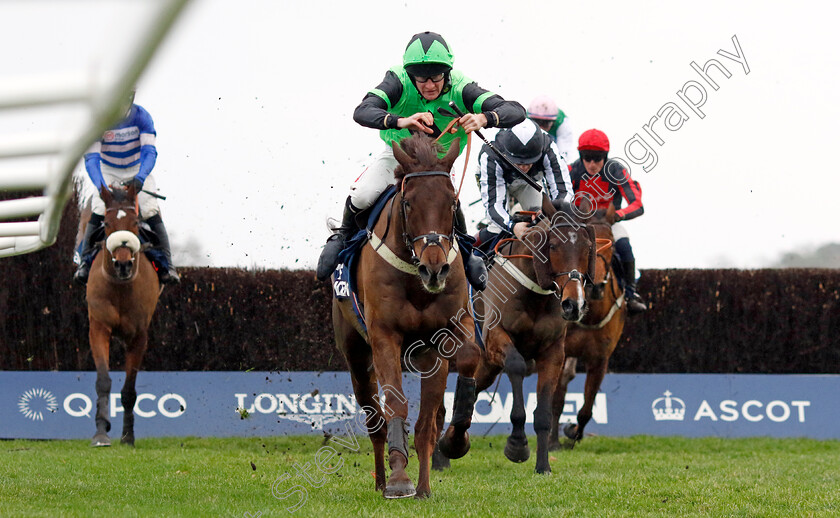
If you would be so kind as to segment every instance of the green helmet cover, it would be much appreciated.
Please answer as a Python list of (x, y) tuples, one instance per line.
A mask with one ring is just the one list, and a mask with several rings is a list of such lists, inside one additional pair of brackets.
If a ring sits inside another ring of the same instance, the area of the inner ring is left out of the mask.
[(439, 34), (427, 31), (413, 36), (406, 48), (403, 58), (403, 67), (414, 65), (432, 64), (432, 63), (445, 65), (451, 69), (453, 66), (453, 56), (446, 41)]

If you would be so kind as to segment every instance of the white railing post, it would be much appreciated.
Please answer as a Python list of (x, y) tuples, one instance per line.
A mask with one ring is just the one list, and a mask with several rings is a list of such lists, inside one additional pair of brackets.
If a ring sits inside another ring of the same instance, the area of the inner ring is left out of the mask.
[[(0, 170), (0, 191), (43, 190), (43, 195), (26, 198), (0, 201), (0, 257), (29, 253), (49, 246), (56, 242), (63, 209), (73, 192), (73, 172), (80, 159), (91, 144), (100, 138), (104, 130), (119, 120), (121, 104), (127, 93), (134, 85), (189, 0), (164, 0), (144, 31), (144, 36), (126, 61), (127, 65), (110, 84), (101, 87), (84, 76), (32, 80), (0, 81), (0, 110), (79, 104), (85, 105), (89, 112), (88, 124), (70, 139), (63, 139), (59, 133), (33, 136), (29, 134), (0, 140), (0, 161), (25, 157), (50, 157), (43, 167), (35, 170), (18, 168), (7, 171)], [(5, 221), (16, 218), (29, 218), (38, 215), (38, 221)]]

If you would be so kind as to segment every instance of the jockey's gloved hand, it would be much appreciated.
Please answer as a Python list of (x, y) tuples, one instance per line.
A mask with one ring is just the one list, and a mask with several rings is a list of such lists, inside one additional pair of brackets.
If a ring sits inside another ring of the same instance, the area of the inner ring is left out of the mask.
[(519, 212), (517, 212), (510, 217), (511, 221), (514, 225), (521, 222), (528, 223), (530, 227), (532, 223), (534, 218), (531, 214)]
[(142, 190), (144, 182), (136, 177), (135, 177), (126, 184), (126, 188), (133, 185), (135, 189), (135, 191), (139, 193)]
[(616, 213), (615, 212), (614, 222), (616, 223), (624, 220), (624, 216), (620, 214)]

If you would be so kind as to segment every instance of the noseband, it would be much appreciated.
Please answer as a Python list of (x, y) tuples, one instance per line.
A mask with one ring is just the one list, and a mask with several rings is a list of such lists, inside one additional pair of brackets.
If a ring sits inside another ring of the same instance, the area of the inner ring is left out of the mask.
[[(119, 262), (114, 258), (113, 253), (118, 249), (124, 247), (129, 249), (132, 253), (130, 261), (133, 267), (138, 253), (140, 249), (140, 243), (139, 238), (135, 233), (125, 230), (118, 230), (109, 235), (106, 239), (106, 248), (111, 255), (112, 264)], [(130, 209), (123, 207), (117, 207), (107, 208), (105, 212), (123, 211), (127, 213), (133, 213), (136, 219), (138, 216), (138, 211), (136, 206)], [(121, 236), (121, 233), (131, 234), (129, 235)]]
[[(446, 257), (450, 255), (444, 247), (442, 241), (443, 239), (448, 240), (450, 251), (454, 245), (454, 234), (455, 230), (454, 219), (455, 208), (453, 206), (453, 224), (448, 235), (439, 233), (435, 231), (414, 237), (412, 237), (409, 231), (406, 211), (407, 207), (407, 202), (404, 196), (406, 182), (409, 178), (439, 176), (451, 177), (448, 172), (438, 171), (423, 172), (411, 173), (404, 176), (401, 187), (401, 193), (400, 212), (403, 224), (403, 238), (406, 246), (411, 256), (411, 260), (414, 265), (418, 265), (423, 254), (428, 247), (433, 246), (439, 246)], [(423, 243), (419, 256), (415, 253), (414, 244), (422, 239)]]

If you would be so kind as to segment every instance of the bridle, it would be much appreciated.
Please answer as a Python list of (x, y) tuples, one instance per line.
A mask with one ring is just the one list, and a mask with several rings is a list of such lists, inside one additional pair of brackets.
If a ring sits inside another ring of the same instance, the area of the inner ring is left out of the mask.
[[(583, 274), (576, 269), (564, 272), (553, 272), (549, 274), (558, 293), (563, 293), (567, 284), (573, 281), (578, 282), (581, 289), (588, 284), (594, 285), (594, 278), (596, 266), (595, 259), (597, 255), (596, 246), (596, 240), (594, 230), (588, 225), (575, 225), (563, 222), (552, 225), (549, 229), (549, 234), (557, 228), (568, 227), (574, 228), (579, 231), (582, 228), (586, 231), (590, 242), (588, 269), (587, 273)], [(569, 276), (562, 285), (558, 285), (557, 279), (564, 276)]]
[[(585, 224), (574, 224), (565, 222), (561, 222), (551, 225), (547, 230), (549, 234), (556, 229), (564, 227), (571, 227), (578, 231), (582, 229), (586, 231), (590, 243), (589, 258), (587, 273), (582, 273), (576, 269), (563, 272), (554, 272), (548, 273), (551, 279), (556, 293), (562, 293), (568, 283), (573, 281), (578, 282), (582, 289), (588, 284), (594, 285), (594, 277), (596, 269), (597, 245), (594, 229)], [(494, 253), (505, 259), (516, 258), (525, 258), (534, 259), (533, 255), (523, 254), (519, 254), (504, 256), (499, 250), (500, 246), (504, 243), (520, 241), (516, 238), (504, 238), (499, 241), (494, 248)], [(542, 213), (534, 213), (532, 217), (537, 221), (545, 217)], [(569, 277), (559, 285), (557, 279), (565, 276)]]
[[(419, 264), (422, 256), (428, 247), (433, 246), (439, 246), (444, 254), (447, 258), (455, 243), (455, 215), (456, 207), (454, 202), (452, 208), (452, 227), (449, 234), (442, 234), (436, 231), (416, 236), (412, 236), (409, 230), (406, 210), (407, 208), (407, 202), (404, 196), (406, 183), (408, 179), (412, 178), (436, 176), (442, 176), (450, 178), (450, 173), (441, 171), (430, 171), (424, 172), (410, 173), (404, 176), (401, 185), (400, 193), (401, 197), (400, 204), (400, 215), (403, 225), (403, 240), (410, 254), (412, 262), (415, 266)], [(423, 245), (418, 256), (415, 252), (414, 243), (423, 240)], [(445, 238), (449, 244), (449, 250), (445, 249), (442, 242)]]
[[(595, 271), (592, 272), (593, 281), (591, 286), (593, 299), (598, 299), (603, 298), (603, 294), (611, 279), (612, 275), (612, 270), (610, 266), (610, 259), (601, 253), (613, 245), (613, 240), (604, 238), (596, 238), (596, 243), (597, 247), (596, 254), (596, 260), (600, 260), (604, 266), (605, 276), (603, 281), (599, 282), (594, 282)], [(590, 226), (601, 225), (609, 227), (610, 225), (604, 222), (588, 223)]]

